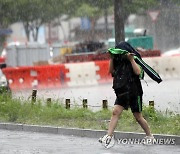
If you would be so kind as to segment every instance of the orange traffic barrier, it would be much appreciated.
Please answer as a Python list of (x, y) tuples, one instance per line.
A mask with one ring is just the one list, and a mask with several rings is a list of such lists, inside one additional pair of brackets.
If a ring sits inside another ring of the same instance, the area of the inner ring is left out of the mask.
[(8, 79), (10, 86), (11, 89), (19, 89), (30, 88), (31, 86), (32, 78), (30, 78), (30, 71), (31, 67), (23, 67), (19, 68), (18, 67), (14, 68), (7, 68), (3, 69), (3, 73), (5, 74), (7, 79)]
[(96, 71), (97, 75), (101, 76), (100, 77), (98, 81), (100, 83), (108, 83), (112, 81), (112, 79), (111, 74), (107, 71), (109, 71), (109, 61), (105, 60), (103, 61), (95, 61), (95, 65), (99, 67), (100, 68)]
[(38, 89), (51, 88), (55, 88), (66, 87), (66, 84), (68, 80), (69, 82), (69, 78), (66, 77), (66, 74), (68, 71), (65, 67), (64, 65), (54, 65), (50, 66), (41, 66), (29, 67), (25, 67), (7, 68), (3, 69), (3, 72), (6, 76), (9, 82), (10, 87), (12, 90), (25, 89), (40, 88)]
[[(61, 88), (69, 86), (73, 86), (75, 85), (79, 86), (92, 83), (92, 84), (96, 83), (97, 84), (110, 83), (112, 82), (112, 78), (108, 71), (109, 69), (109, 60), (102, 60), (98, 61), (97, 59), (101, 57), (94, 57), (94, 61), (93, 62), (70, 64), (50, 65), (42, 66), (22, 67), (18, 67), (4, 68), (3, 71), (7, 78), (9, 82), (10, 87), (12, 90), (25, 89), (31, 89), (36, 88), (40, 89), (51, 88)], [(91, 61), (95, 55), (91, 56), (87, 58)], [(108, 58), (108, 54), (103, 54), (104, 58)], [(156, 55), (160, 52), (157, 52), (154, 51), (154, 55)], [(83, 75), (83, 80), (81, 83), (81, 79)]]
[(68, 82), (68, 77), (67, 79), (65, 74), (69, 71), (65, 69), (64, 65), (49, 65), (47, 66), (38, 66), (34, 67), (34, 70), (37, 74), (38, 75), (34, 78), (36, 79), (38, 83), (37, 88), (42, 88), (40, 89), (49, 88), (56, 88), (65, 87), (66, 85), (67, 80)]
[(0, 63), (5, 63), (5, 58), (1, 57), (0, 58)]

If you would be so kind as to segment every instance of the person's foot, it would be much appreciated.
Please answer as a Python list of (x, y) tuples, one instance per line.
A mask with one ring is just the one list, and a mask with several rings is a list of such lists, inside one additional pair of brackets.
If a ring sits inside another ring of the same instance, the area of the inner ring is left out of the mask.
[(152, 145), (154, 143), (155, 139), (153, 135), (149, 136), (144, 137), (145, 141), (144, 144), (147, 145)]
[(98, 141), (101, 143), (105, 141), (108, 136), (109, 135), (104, 135), (106, 136), (102, 136), (101, 139), (100, 137)]
[(102, 144), (105, 148), (109, 148), (113, 146), (114, 146), (115, 142), (114, 135), (110, 136), (111, 135), (106, 135), (102, 137), (99, 139), (100, 144), (101, 142)]

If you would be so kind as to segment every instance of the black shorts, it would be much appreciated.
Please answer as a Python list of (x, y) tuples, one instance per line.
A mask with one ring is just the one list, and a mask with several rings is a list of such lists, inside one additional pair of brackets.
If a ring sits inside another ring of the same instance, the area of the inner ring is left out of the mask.
[(124, 107), (125, 111), (126, 109), (127, 111), (130, 106), (132, 112), (134, 113), (135, 112), (141, 112), (142, 110), (142, 94), (138, 95), (132, 95), (130, 92), (123, 89), (115, 89), (116, 98), (114, 106), (115, 105), (122, 105), (120, 106)]

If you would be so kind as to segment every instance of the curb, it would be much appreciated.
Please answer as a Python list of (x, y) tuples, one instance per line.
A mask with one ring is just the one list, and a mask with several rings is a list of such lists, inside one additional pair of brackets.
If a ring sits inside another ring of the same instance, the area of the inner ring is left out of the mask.
[[(32, 132), (47, 133), (65, 135), (69, 135), (82, 137), (97, 138), (98, 138), (106, 134), (107, 132), (108, 131), (100, 130), (83, 129), (75, 128), (66, 128), (49, 126), (31, 125), (22, 124), (6, 123), (0, 123), (0, 129), (8, 130), (21, 131)], [(128, 132), (115, 131), (115, 137), (118, 139), (142, 139), (146, 136), (145, 135), (144, 133), (140, 133)], [(158, 134), (154, 134), (155, 139), (164, 139), (173, 140), (175, 143), (175, 145), (180, 145), (180, 136), (174, 135), (168, 135)], [(164, 143), (162, 140), (162, 144)]]

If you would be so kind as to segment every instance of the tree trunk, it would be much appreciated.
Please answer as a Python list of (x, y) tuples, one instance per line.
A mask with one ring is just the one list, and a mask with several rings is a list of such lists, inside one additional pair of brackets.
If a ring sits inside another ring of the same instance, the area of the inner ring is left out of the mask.
[(35, 39), (36, 31), (33, 27), (32, 34), (33, 41), (35, 41)]
[(63, 37), (65, 41), (67, 40), (64, 28), (62, 24), (60, 23), (61, 28), (63, 33)]
[(91, 23), (90, 36), (91, 41), (94, 40), (95, 40), (95, 33), (96, 19), (95, 18), (91, 18)]
[(35, 43), (36, 41), (37, 43), (38, 39), (39, 27), (36, 27), (34, 39)]
[(61, 22), (60, 18), (58, 18), (59, 24), (59, 25), (61, 28), (63, 35), (64, 41), (66, 41), (67, 40), (64, 28)]
[(6, 40), (6, 36), (2, 35), (1, 34), (0, 41), (0, 50), (1, 52), (4, 47), (4, 44)]
[(30, 27), (28, 26), (30, 26), (29, 22), (25, 22), (23, 23), (26, 35), (28, 42), (30, 39)]
[(115, 40), (116, 46), (120, 41), (124, 41), (125, 40), (124, 27), (124, 17), (123, 4), (123, 0), (114, 0), (114, 12), (115, 28)]
[(105, 38), (107, 41), (108, 37), (108, 13), (107, 6), (105, 6), (104, 11), (105, 25)]

